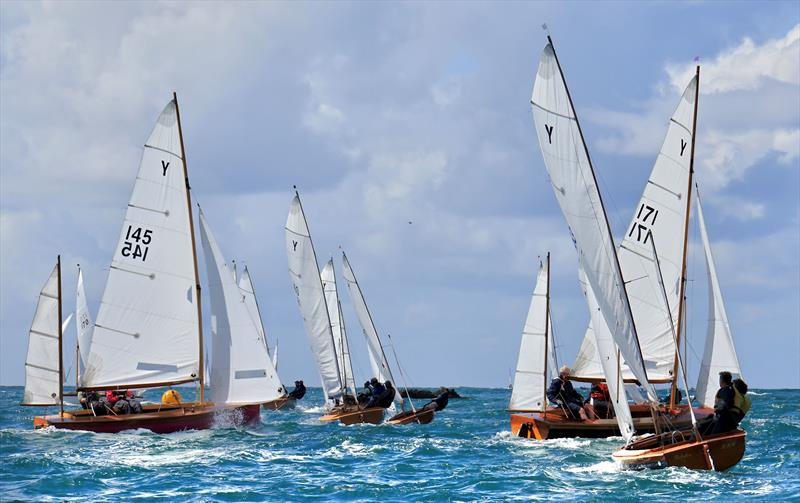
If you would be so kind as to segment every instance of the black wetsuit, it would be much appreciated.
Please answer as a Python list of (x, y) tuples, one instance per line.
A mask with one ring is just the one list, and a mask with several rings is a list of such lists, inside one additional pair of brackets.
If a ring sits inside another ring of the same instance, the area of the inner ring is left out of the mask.
[(306, 388), (302, 382), (298, 382), (293, 390), (289, 393), (289, 397), (290, 397), (296, 400), (302, 399), (306, 393)]
[(391, 387), (386, 387), (384, 391), (377, 399), (377, 406), (384, 408), (388, 408), (392, 405), (396, 392), (395, 388)]

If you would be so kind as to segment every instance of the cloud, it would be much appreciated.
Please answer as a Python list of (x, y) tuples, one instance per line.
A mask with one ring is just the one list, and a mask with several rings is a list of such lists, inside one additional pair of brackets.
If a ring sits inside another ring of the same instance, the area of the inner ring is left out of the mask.
[[(800, 23), (791, 29), (784, 37), (767, 41), (761, 45), (755, 44), (751, 38), (745, 38), (739, 46), (723, 51), (710, 62), (702, 62), (701, 94), (723, 93), (739, 90), (754, 90), (762, 86), (764, 81), (770, 79), (794, 85), (800, 84)], [(671, 83), (676, 89), (681, 90), (691, 78), (695, 71), (695, 65), (681, 65), (669, 64), (666, 69)]]

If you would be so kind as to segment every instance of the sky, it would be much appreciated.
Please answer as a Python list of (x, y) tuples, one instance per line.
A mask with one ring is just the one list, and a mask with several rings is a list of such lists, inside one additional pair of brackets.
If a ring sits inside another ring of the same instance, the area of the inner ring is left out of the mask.
[[(745, 377), (751, 387), (800, 388), (800, 5), (796, 2), (464, 2), (312, 2), (32, 2), (0, 1), (0, 385), (23, 384), (28, 331), (38, 294), (60, 252), (64, 263), (64, 315), (74, 309), (78, 262), (83, 269), (90, 309), (95, 315), (145, 139), (173, 90), (178, 92), (193, 199), (201, 204), (226, 258), (249, 265), (271, 345), (278, 338), (282, 381), (319, 382), (289, 277), (282, 233), (295, 184), (299, 189), (320, 262), (346, 249), (381, 335), (390, 334), (408, 384), (416, 386), (508, 386), (540, 258), (552, 253), (551, 306), (560, 363), (572, 363), (589, 318), (577, 278), (577, 257), (545, 172), (528, 103), (548, 24), (589, 146), (616, 238), (625, 231), (656, 157), (670, 116), (699, 56), (702, 65), (695, 169), (731, 327)], [(695, 376), (703, 349), (707, 316), (706, 272), (697, 227), (693, 221), (688, 266), (689, 373)], [(366, 349), (342, 284), (341, 290), (357, 376), (367, 377)], [(67, 347), (74, 347), (74, 325), (67, 333)]]

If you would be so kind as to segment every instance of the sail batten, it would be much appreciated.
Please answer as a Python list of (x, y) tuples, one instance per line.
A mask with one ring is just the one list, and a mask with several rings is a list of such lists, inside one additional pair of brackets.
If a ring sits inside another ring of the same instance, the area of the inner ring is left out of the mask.
[(240, 288), (228, 267), (217, 242), (202, 211), (200, 217), (201, 241), (206, 262), (212, 321), (212, 347), (210, 375), (211, 379), (210, 394), (214, 403), (261, 403), (274, 400), (284, 395), (285, 391), (272, 364), (263, 340), (263, 333), (256, 328), (243, 300)]
[[(89, 340), (84, 372), (80, 379), (80, 387), (87, 389), (129, 387), (143, 387), (200, 380), (200, 331), (193, 240), (187, 183), (183, 166), (183, 152), (176, 101), (172, 99), (164, 108), (146, 142), (118, 241), (111, 263), (95, 324)], [(142, 363), (160, 364), (162, 370), (148, 370)]]
[(324, 395), (327, 402), (338, 399), (344, 391), (344, 384), (341, 378), (332, 330), (319, 268), (310, 233), (298, 194), (296, 194), (291, 203), (285, 228), (286, 246), (290, 276), (302, 315), (306, 334), (319, 371)]

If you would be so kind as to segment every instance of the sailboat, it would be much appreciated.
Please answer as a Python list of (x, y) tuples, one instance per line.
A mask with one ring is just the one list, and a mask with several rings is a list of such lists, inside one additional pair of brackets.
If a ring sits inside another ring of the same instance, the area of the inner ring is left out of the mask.
[(210, 374), (211, 378), (210, 395), (214, 403), (235, 404), (261, 404), (271, 408), (279, 408), (291, 400), (281, 382), (269, 356), (262, 327), (255, 323), (248, 309), (247, 297), (242, 295), (234, 270), (230, 271), (203, 211), (199, 211), (201, 236), (207, 270), (211, 309), (212, 354)]
[(303, 320), (306, 334), (319, 371), (325, 403), (326, 414), (321, 417), (322, 421), (339, 421), (345, 424), (369, 423), (376, 424), (383, 420), (384, 410), (378, 407), (366, 408), (345, 402), (347, 385), (339, 364), (340, 359), (337, 351), (327, 299), (312, 240), (298, 192), (296, 191), (290, 207), (285, 228), (286, 246), (290, 276)]
[[(669, 466), (681, 466), (690, 468), (723, 471), (737, 464), (744, 456), (746, 441), (746, 432), (739, 428), (722, 434), (702, 435), (696, 420), (693, 427), (655, 437), (645, 438), (627, 445), (613, 454), (613, 459), (626, 468), (657, 468)], [(696, 196), (697, 216), (706, 262), (709, 287), (709, 320), (703, 357), (696, 387), (696, 398), (704, 407), (713, 407), (716, 390), (712, 380), (723, 370), (731, 372), (734, 377), (742, 376), (722, 296), (698, 191)], [(687, 395), (689, 385), (685, 385)]]
[[(31, 330), (28, 356), (32, 397), (41, 396), (41, 381), (32, 370), (36, 364), (51, 373), (56, 368), (62, 376), (56, 389), (49, 389), (51, 400), (60, 405), (60, 414), (35, 417), (33, 426), (86, 430), (109, 433), (138, 428), (164, 433), (188, 429), (203, 429), (211, 427), (220, 412), (231, 412), (244, 423), (258, 422), (260, 406), (256, 405), (228, 406), (204, 400), (204, 352), (200, 288), (188, 177), (177, 97), (173, 93), (173, 98), (164, 108), (144, 146), (138, 173), (109, 271), (105, 288), (89, 342), (84, 371), (77, 391), (123, 390), (137, 388), (153, 388), (198, 382), (198, 401), (145, 405), (143, 412), (137, 414), (96, 416), (92, 410), (63, 411), (63, 362), (60, 348), (56, 359), (52, 350), (45, 348), (38, 357), (40, 332), (53, 336), (53, 328)], [(60, 319), (60, 261), (41, 297), (57, 300)], [(52, 291), (51, 284), (57, 275), (59, 285), (57, 297)], [(61, 348), (62, 333), (59, 326), (58, 343)], [(48, 362), (40, 366), (37, 359), (46, 358)], [(38, 323), (39, 307), (33, 325)], [(25, 403), (31, 401), (26, 391)]]
[(393, 424), (426, 424), (432, 422), (434, 415), (434, 411), (430, 409), (416, 409), (410, 399), (411, 411), (404, 411), (404, 402), (399, 390), (399, 384), (394, 378), (379, 335), (352, 267), (345, 253), (342, 251), (343, 272), (350, 298), (360, 324), (367, 343), (369, 358), (373, 374), (380, 382), (391, 381), (395, 387), (394, 403), (400, 405), (401, 411), (390, 418), (386, 423)]
[[(676, 302), (683, 294), (689, 208), (685, 196), (691, 193), (690, 156), (687, 149), (696, 99), (696, 87), (694, 79), (687, 87), (670, 120), (666, 136), (630, 225), (618, 249), (618, 258), (621, 271), (629, 279), (626, 288), (637, 331), (637, 341), (650, 384), (669, 383), (673, 386), (669, 405), (658, 405), (659, 415), (654, 417), (646, 400), (627, 406), (638, 431), (644, 433), (657, 431), (656, 417), (675, 428), (691, 425), (690, 406), (676, 403), (676, 368), (678, 343), (673, 338), (670, 327), (678, 324), (678, 342), (682, 337), (683, 304)], [(590, 322), (574, 365), (570, 380), (588, 382), (605, 381), (606, 370), (621, 378), (620, 388), (632, 389), (639, 379), (628, 366), (622, 353), (614, 349), (609, 323), (598, 308), (592, 286), (581, 271), (580, 279), (590, 310)], [(604, 418), (586, 421), (560, 417), (556, 413), (547, 421), (538, 416), (537, 431), (545, 438), (568, 436), (606, 437), (619, 434), (619, 429), (614, 419)], [(647, 246), (652, 232), (669, 237), (659, 251), (659, 258), (664, 265), (665, 282), (672, 287), (666, 292), (672, 308), (669, 316), (664, 317), (654, 266)], [(545, 123), (542, 136), (550, 146), (556, 125)], [(707, 407), (698, 407), (693, 411), (696, 416), (707, 418), (714, 411)], [(602, 357), (597, 340), (605, 341), (607, 357)], [(540, 102), (532, 100), (534, 115), (541, 110)], [(544, 94), (536, 99), (544, 102), (555, 97)], [(567, 100), (567, 89), (564, 83), (560, 99)], [(550, 71), (561, 73), (557, 63)]]
[[(267, 401), (262, 403), (262, 408), (270, 410), (282, 410), (294, 408), (297, 401), (287, 394), (285, 386), (282, 383), (278, 374), (277, 359), (278, 350), (277, 341), (270, 358), (270, 352), (266, 337), (266, 334), (253, 283), (247, 266), (246, 265), (238, 278), (238, 286), (242, 300), (249, 318), (252, 324), (258, 332), (258, 336), (263, 343), (269, 362), (267, 369), (271, 364), (271, 371), (275, 377), (272, 383), (272, 388), (275, 388), (275, 383), (279, 384), (282, 391), (279, 392), (275, 391), (275, 395)], [(237, 271), (234, 264), (233, 271), (234, 277)]]

